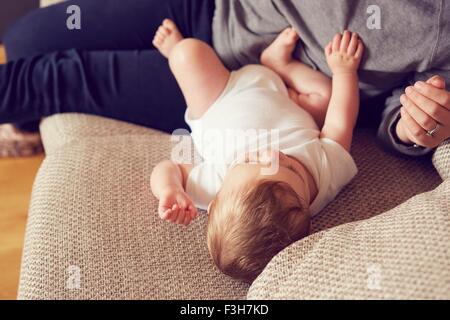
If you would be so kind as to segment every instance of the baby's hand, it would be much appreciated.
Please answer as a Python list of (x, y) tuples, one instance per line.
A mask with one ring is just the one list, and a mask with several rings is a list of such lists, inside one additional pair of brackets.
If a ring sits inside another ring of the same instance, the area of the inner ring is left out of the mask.
[(346, 31), (342, 35), (338, 34), (334, 37), (333, 41), (329, 43), (325, 49), (325, 53), (327, 60), (327, 62), (333, 74), (346, 73), (356, 73), (359, 67), (364, 51), (364, 46), (357, 33), (353, 33)]
[(158, 213), (162, 220), (163, 219), (175, 223), (187, 226), (196, 218), (197, 214), (197, 210), (194, 204), (185, 191), (177, 188), (167, 188), (167, 190), (164, 190), (160, 195), (158, 210)]

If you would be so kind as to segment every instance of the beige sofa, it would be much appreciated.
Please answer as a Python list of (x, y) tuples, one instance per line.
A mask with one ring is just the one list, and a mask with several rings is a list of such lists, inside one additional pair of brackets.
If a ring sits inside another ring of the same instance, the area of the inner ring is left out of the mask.
[(162, 222), (156, 214), (156, 201), (151, 194), (149, 179), (154, 164), (168, 156), (171, 148), (170, 136), (137, 126), (93, 116), (68, 114), (54, 116), (43, 121), (41, 128), (46, 156), (35, 182), (26, 235), (19, 294), (19, 299), (233, 299), (254, 298), (282, 299), (331, 298), (450, 298), (450, 144), (443, 145), (434, 156), (435, 164), (446, 181), (442, 181), (429, 159), (400, 159), (386, 154), (375, 145), (373, 131), (360, 129), (356, 136), (353, 152), (360, 171), (359, 175), (326, 210), (314, 220), (312, 236), (291, 246), (277, 256), (251, 287), (232, 280), (216, 271), (209, 257), (205, 241), (206, 218), (204, 214), (190, 227), (185, 228)]
[(391, 299), (450, 299), (450, 143), (442, 144), (432, 159), (401, 159), (386, 154), (377, 147), (372, 130), (357, 130), (353, 153), (360, 170), (358, 177), (313, 222), (314, 234), (290, 247), (277, 255), (250, 288), (219, 273), (214, 267), (208, 254), (205, 239), (206, 216), (202, 214), (193, 225), (185, 228), (166, 223), (157, 218), (155, 200), (151, 194), (149, 180), (153, 166), (160, 160), (168, 157), (171, 146), (169, 136), (152, 130), (116, 121), (86, 115), (69, 114), (54, 116), (43, 121), (41, 127), (46, 156), (35, 182), (26, 235), (18, 299), (310, 299)]

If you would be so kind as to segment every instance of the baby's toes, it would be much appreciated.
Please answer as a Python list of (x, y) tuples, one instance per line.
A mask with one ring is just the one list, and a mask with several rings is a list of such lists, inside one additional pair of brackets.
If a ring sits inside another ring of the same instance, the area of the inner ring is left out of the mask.
[(297, 41), (299, 37), (296, 31), (292, 28), (291, 29), (288, 34), (287, 36), (290, 43), (293, 43)]
[(298, 39), (298, 36), (296, 32), (292, 27), (286, 29), (281, 33), (280, 38), (286, 46), (287, 45), (291, 45), (295, 43)]
[(169, 32), (176, 29), (177, 27), (175, 23), (171, 20), (169, 19), (165, 19), (163, 22), (163, 27), (165, 27)]
[(291, 32), (293, 29), (292, 27), (290, 27), (286, 28), (285, 31), (284, 29), (282, 33), (284, 36), (288, 36)]
[(170, 35), (170, 30), (162, 26), (160, 26), (157, 32), (157, 35), (159, 35), (163, 37), (166, 37)]
[(163, 38), (161, 36), (157, 35), (156, 34), (153, 40), (153, 45), (156, 47), (162, 46), (161, 45), (163, 41)]

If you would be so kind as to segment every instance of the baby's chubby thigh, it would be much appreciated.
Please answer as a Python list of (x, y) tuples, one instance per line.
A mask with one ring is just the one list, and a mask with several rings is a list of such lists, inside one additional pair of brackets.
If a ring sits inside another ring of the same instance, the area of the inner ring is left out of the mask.
[(201, 118), (205, 113), (214, 103), (224, 90), (230, 78), (230, 72), (223, 64), (212, 47), (202, 41), (194, 39), (183, 39), (172, 51), (169, 58), (170, 67), (184, 95), (189, 111), (190, 116), (196, 119)]

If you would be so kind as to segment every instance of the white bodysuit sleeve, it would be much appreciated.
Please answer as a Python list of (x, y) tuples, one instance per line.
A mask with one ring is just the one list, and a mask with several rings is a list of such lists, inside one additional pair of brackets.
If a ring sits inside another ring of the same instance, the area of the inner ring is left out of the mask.
[(188, 177), (186, 185), (186, 191), (192, 200), (199, 209), (206, 210), (212, 200), (214, 200), (222, 185), (224, 176), (224, 167), (205, 163), (198, 165), (192, 169)]
[(321, 143), (322, 154), (320, 163), (321, 163), (320, 181), (318, 186), (319, 192), (317, 199), (311, 204), (311, 212), (313, 216), (319, 212), (334, 199), (345, 186), (351, 182), (353, 178), (357, 175), (358, 171), (357, 167), (351, 155), (340, 145), (334, 141), (329, 139), (320, 139)]

